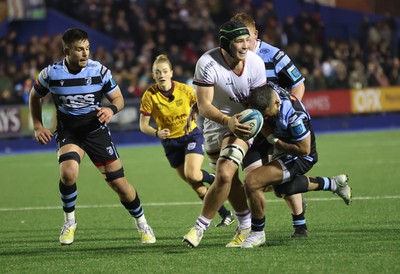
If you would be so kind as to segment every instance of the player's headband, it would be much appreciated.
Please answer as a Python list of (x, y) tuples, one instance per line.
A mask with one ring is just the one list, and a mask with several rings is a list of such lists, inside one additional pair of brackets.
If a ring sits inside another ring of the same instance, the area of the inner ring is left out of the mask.
[(229, 55), (233, 57), (232, 54), (230, 47), (232, 42), (233, 41), (238, 38), (242, 36), (249, 36), (250, 34), (248, 29), (243, 23), (236, 21), (228, 21), (221, 26), (219, 33), (220, 43), (220, 47), (227, 51)]

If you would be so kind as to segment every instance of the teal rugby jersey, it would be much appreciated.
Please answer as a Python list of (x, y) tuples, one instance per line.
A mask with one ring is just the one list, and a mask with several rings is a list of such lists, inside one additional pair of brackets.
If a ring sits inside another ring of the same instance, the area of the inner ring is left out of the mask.
[(277, 84), (282, 87), (290, 90), (298, 85), (305, 80), (305, 79), (301, 73), (286, 53), (278, 48), (271, 45), (260, 40), (258, 40), (257, 49), (256, 47), (255, 53), (261, 57), (264, 62), (267, 82), (272, 82)]
[(111, 94), (118, 86), (112, 77), (110, 70), (98, 62), (89, 59), (86, 67), (82, 69), (79, 73), (75, 74), (70, 73), (67, 68), (64, 60), (50, 65), (41, 71), (35, 83), (34, 88), (37, 93), (42, 97), (51, 92), (55, 104), (58, 111), (68, 115), (80, 115), (87, 114), (94, 111), (96, 106), (100, 106), (102, 98), (104, 94)]
[(76, 74), (71, 74), (65, 64), (65, 60), (50, 65), (41, 71), (34, 85), (34, 89), (36, 93), (43, 97), (50, 92), (57, 110), (57, 130), (66, 129), (82, 131), (92, 131), (102, 126), (98, 120), (97, 115), (96, 106), (101, 106), (101, 101), (104, 94), (110, 94), (116, 90), (118, 86), (112, 77), (110, 70), (98, 62), (89, 59), (86, 67)]
[(294, 143), (304, 139), (311, 134), (311, 150), (309, 155), (304, 157), (307, 160), (313, 162), (317, 162), (318, 156), (316, 148), (315, 135), (311, 125), (311, 117), (302, 103), (295, 97), (274, 88), (273, 88), (277, 93), (281, 102), (280, 109), (277, 116), (266, 119), (266, 122), (271, 125), (273, 135), (287, 143)]

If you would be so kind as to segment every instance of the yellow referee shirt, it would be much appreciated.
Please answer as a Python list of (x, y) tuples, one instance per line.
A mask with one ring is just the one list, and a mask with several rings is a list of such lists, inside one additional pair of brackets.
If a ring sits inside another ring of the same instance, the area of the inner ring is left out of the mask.
[[(165, 96), (155, 83), (145, 91), (141, 100), (140, 110), (141, 114), (149, 116), (151, 115), (157, 124), (159, 130), (166, 128), (170, 129), (170, 134), (169, 138), (177, 138), (185, 135), (185, 128), (188, 115), (189, 115), (191, 106), (196, 102), (196, 96), (193, 87), (173, 80), (171, 89)], [(190, 132), (196, 127), (196, 121), (192, 121)]]

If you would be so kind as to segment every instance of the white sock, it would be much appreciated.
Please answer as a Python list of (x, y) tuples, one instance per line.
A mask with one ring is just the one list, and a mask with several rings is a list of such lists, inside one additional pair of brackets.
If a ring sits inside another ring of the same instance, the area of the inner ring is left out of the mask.
[(334, 179), (330, 179), (331, 184), (330, 185), (330, 190), (333, 192), (335, 192), (337, 188), (337, 185), (335, 180)]
[(207, 230), (208, 226), (209, 227), (212, 220), (207, 218), (202, 215), (200, 215), (196, 221), (196, 225), (195, 226), (204, 230)]
[(138, 228), (144, 228), (145, 225), (147, 225), (147, 221), (144, 215), (144, 213), (141, 217), (137, 218), (135, 218), (136, 226), (137, 224)]
[(75, 216), (75, 211), (74, 211), (67, 213), (68, 212), (64, 212), (64, 219), (65, 223), (73, 224), (76, 223)]
[(250, 210), (246, 209), (248, 210), (246, 210), (242, 212), (238, 212), (234, 211), (235, 214), (239, 224), (239, 227), (241, 230), (250, 228), (251, 226), (251, 215)]

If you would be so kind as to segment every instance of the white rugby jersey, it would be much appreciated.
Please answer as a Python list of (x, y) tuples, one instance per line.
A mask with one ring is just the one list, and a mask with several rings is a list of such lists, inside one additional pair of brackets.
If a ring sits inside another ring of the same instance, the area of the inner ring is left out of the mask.
[(244, 103), (250, 92), (250, 90), (263, 85), (266, 84), (265, 69), (263, 61), (259, 56), (249, 50), (248, 50), (246, 58), (244, 62), (244, 67), (240, 75), (236, 75), (227, 64), (222, 55), (220, 48), (215, 48), (208, 51), (201, 56), (196, 65), (193, 84), (199, 86), (214, 87), (214, 95), (212, 104), (222, 112), (230, 116), (238, 113), (245, 109)]

